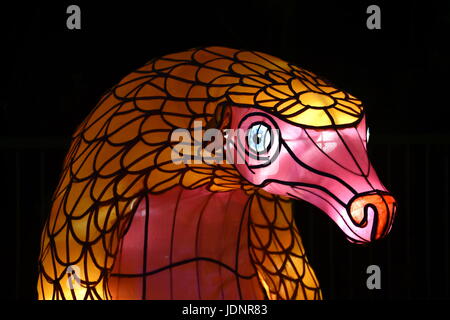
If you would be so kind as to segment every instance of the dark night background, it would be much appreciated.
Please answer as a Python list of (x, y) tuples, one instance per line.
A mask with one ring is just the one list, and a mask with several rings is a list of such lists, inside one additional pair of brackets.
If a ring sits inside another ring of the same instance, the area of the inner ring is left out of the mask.
[[(4, 251), (2, 266), (8, 276), (2, 282), (9, 299), (35, 300), (40, 229), (49, 210), (51, 196), (57, 184), (64, 155), (68, 148), (71, 134), (105, 91), (130, 72), (154, 57), (198, 46), (217, 45), (258, 50), (280, 57), (328, 78), (340, 87), (363, 100), (371, 133), (369, 148), (370, 157), (381, 179), (397, 198), (400, 207), (391, 234), (384, 240), (362, 247), (350, 244), (339, 229), (325, 214), (305, 203), (296, 204), (296, 218), (311, 263), (316, 272), (326, 299), (436, 299), (449, 298), (448, 154), (450, 135), (447, 116), (450, 66), (450, 1), (398, 2), (361, 1), (357, 3), (296, 1), (253, 1), (165, 2), (164, 6), (154, 1), (140, 3), (128, 1), (94, 4), (75, 1), (48, 5), (38, 1), (33, 4), (19, 3), (12, 8), (1, 8), (0, 45), (2, 55), (0, 98), (0, 146), (2, 173), (2, 235)], [(66, 30), (66, 7), (71, 4), (81, 5), (82, 30)], [(382, 274), (382, 290), (366, 289), (366, 267), (372, 264), (380, 265)], [(371, 3), (381, 6), (381, 30), (368, 30), (366, 9)]]

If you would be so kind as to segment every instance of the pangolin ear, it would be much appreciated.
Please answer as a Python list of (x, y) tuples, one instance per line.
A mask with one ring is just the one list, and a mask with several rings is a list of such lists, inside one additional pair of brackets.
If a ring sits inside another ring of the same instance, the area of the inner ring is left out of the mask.
[(217, 106), (214, 117), (211, 120), (208, 124), (209, 129), (210, 128), (216, 128), (221, 130), (230, 128), (231, 121), (232, 109), (228, 104), (221, 104)]

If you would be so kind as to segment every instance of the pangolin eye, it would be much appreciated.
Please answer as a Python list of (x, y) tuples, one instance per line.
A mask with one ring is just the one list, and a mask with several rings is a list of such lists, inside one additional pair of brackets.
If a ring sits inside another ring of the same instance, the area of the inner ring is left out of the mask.
[(263, 123), (257, 123), (252, 125), (249, 129), (248, 133), (247, 140), (248, 145), (253, 152), (258, 153), (262, 153), (267, 152), (270, 146), (271, 142), (271, 135), (269, 126)]

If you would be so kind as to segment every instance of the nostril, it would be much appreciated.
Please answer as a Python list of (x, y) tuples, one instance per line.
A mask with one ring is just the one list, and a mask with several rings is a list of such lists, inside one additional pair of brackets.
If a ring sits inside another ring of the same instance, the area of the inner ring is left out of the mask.
[(354, 202), (350, 209), (350, 216), (353, 222), (356, 226), (364, 228), (367, 224), (369, 209), (374, 210), (376, 210), (369, 204), (363, 202), (365, 201), (356, 201), (358, 202)]
[(358, 195), (349, 203), (348, 210), (349, 215), (354, 225), (360, 228), (364, 228), (368, 225), (370, 217), (373, 217), (371, 237), (373, 239), (379, 239), (389, 232), (392, 225), (393, 216), (395, 215), (396, 203), (392, 195), (378, 191), (379, 192), (372, 192)]

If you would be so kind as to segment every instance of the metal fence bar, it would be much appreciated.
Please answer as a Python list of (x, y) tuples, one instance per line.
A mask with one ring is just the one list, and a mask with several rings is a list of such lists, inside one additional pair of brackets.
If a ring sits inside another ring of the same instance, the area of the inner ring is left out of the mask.
[(45, 188), (46, 183), (45, 176), (45, 152), (41, 150), (40, 153), (39, 161), (40, 175), (39, 182), (40, 180), (40, 199), (41, 203), (40, 205), (41, 217), (41, 221), (46, 215), (46, 207), (45, 203), (46, 199)]
[[(330, 222), (328, 229), (329, 227), (328, 237), (329, 235), (329, 266), (333, 266), (334, 264), (334, 247), (333, 230), (333, 226)], [(330, 279), (330, 296), (333, 297), (335, 296), (335, 288), (334, 273), (334, 269), (330, 267), (329, 273)]]
[(20, 275), (19, 268), (21, 261), (21, 201), (20, 192), (21, 184), (20, 186), (21, 178), (20, 158), (20, 154), (17, 150), (15, 153), (15, 169), (16, 191), (16, 265), (15, 280), (16, 290), (15, 295), (16, 293), (16, 299), (19, 299), (20, 295)]
[[(405, 196), (405, 202), (403, 206), (405, 214), (406, 232), (407, 236), (405, 238), (406, 242), (405, 246), (406, 250), (405, 249), (406, 255), (406, 265), (409, 266), (411, 265), (411, 247), (409, 235), (411, 234), (411, 230), (410, 211), (411, 208), (410, 203), (410, 194), (411, 190), (410, 186), (411, 180), (410, 182), (411, 151), (411, 147), (408, 143), (406, 146), (405, 159), (405, 167), (404, 165), (405, 173), (405, 193), (404, 198)], [(411, 296), (411, 286), (407, 286), (407, 297), (410, 298)]]
[(313, 251), (315, 251), (314, 234), (314, 217), (313, 211), (311, 206), (308, 206), (308, 212), (307, 212), (309, 220), (308, 223), (308, 228), (309, 232), (308, 241)]
[(450, 253), (449, 248), (449, 216), (448, 218), (449, 212), (449, 201), (448, 197), (449, 191), (449, 154), (448, 145), (444, 157), (444, 174), (443, 172), (444, 180), (444, 194), (448, 196), (444, 199), (444, 223), (446, 230), (444, 238), (444, 246), (445, 256), (444, 260), (445, 286), (445, 295), (448, 299), (449, 295), (449, 257)]
[[(391, 165), (392, 157), (391, 152), (392, 154), (392, 149), (391, 144), (387, 144), (386, 149), (386, 162), (387, 160), (386, 167), (386, 182), (389, 187), (391, 187)], [(387, 251), (386, 249), (387, 260), (389, 268), (392, 266), (391, 261), (391, 241), (387, 241)], [(392, 288), (392, 278), (390, 275), (388, 278), (388, 289)], [(392, 290), (388, 290), (388, 297), (391, 298), (392, 296)]]
[(429, 194), (429, 181), (430, 167), (429, 169), (430, 163), (430, 145), (426, 145), (425, 150), (425, 166), (424, 175), (425, 173), (424, 180), (425, 178), (424, 189), (425, 221), (425, 266), (426, 288), (426, 295), (429, 299), (431, 292), (431, 274), (430, 261), (431, 255), (430, 248), (431, 250), (430, 241), (430, 216), (429, 218), (430, 212), (429, 207), (430, 203)]
[[(348, 276), (349, 282), (347, 283), (352, 283), (353, 281), (353, 251), (349, 246), (348, 255), (349, 260), (348, 269)], [(354, 287), (350, 285), (348, 286), (349, 290), (349, 299), (353, 299), (354, 293)]]

